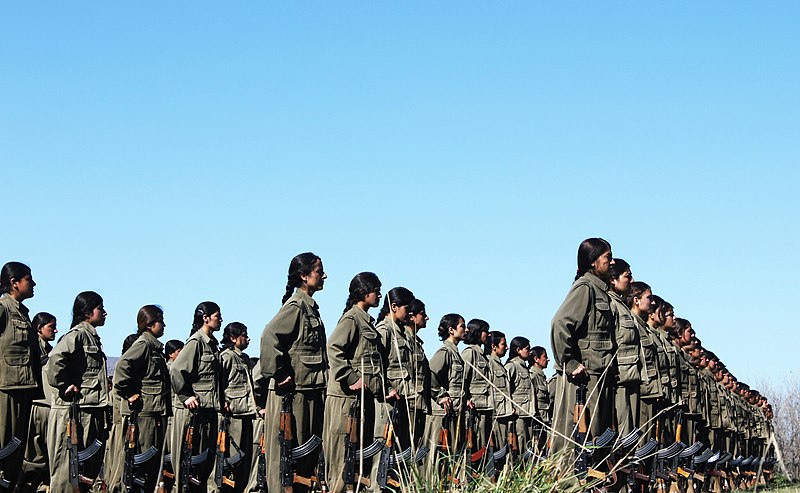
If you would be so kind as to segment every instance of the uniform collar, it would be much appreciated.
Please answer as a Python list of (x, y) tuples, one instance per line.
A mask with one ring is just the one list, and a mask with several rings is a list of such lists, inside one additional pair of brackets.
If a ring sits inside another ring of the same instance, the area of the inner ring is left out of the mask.
[(448, 339), (445, 339), (444, 344), (445, 347), (454, 352), (458, 354), (457, 346), (452, 342)]
[(73, 326), (73, 330), (79, 329), (83, 329), (84, 330), (90, 334), (95, 337), (98, 337), (98, 335), (95, 327), (85, 321), (78, 323), (74, 328)]
[(496, 355), (492, 353), (487, 357), (491, 360), (501, 365), (502, 367), (502, 362), (500, 358)]
[(364, 322), (366, 322), (370, 325), (374, 325), (374, 319), (369, 313), (364, 310), (356, 303), (351, 309), (351, 310), (356, 318)]
[(298, 300), (301, 301), (312, 308), (317, 308), (317, 304), (315, 300), (304, 291), (299, 288), (295, 290), (293, 297)]
[(609, 286), (607, 283), (591, 272), (586, 272), (583, 276), (592, 284), (601, 289), (602, 291), (607, 292), (609, 291)]
[(624, 301), (621, 295), (612, 289), (608, 289), (608, 293), (610, 297), (618, 301), (619, 302), (624, 304)]
[(532, 372), (537, 375), (544, 375), (544, 374), (543, 370), (534, 365), (533, 364), (530, 368), (529, 366), (529, 371)]
[(27, 316), (29, 312), (28, 308), (22, 303), (15, 299), (14, 297), (7, 293), (3, 293), (0, 297), (3, 300), (14, 308)]
[(202, 330), (198, 329), (191, 337), (202, 341), (209, 345), (216, 347), (217, 345), (217, 341), (212, 335), (208, 335)]
[(149, 331), (144, 331), (140, 336), (140, 338), (144, 338), (149, 344), (155, 347), (159, 350), (163, 349), (163, 344)]

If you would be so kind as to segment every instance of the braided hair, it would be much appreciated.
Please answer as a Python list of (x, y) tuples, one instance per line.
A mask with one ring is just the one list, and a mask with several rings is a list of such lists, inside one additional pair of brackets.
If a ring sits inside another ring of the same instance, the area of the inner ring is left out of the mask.
[(297, 255), (291, 260), (288, 272), (286, 290), (281, 303), (284, 304), (293, 294), (295, 289), (302, 285), (302, 280), (301, 276), (310, 274), (314, 269), (316, 262), (322, 259), (311, 252), (306, 252)]
[(404, 306), (411, 305), (415, 298), (412, 292), (406, 288), (402, 287), (395, 287), (388, 292), (385, 296), (383, 305), (377, 318), (379, 322), (383, 320), (388, 315), (391, 310), (391, 305), (394, 304), (400, 306)]
[(381, 283), (377, 275), (371, 272), (361, 272), (352, 279), (349, 286), (349, 294), (343, 313), (345, 313), (357, 303), (364, 300), (366, 296), (370, 293), (379, 291), (381, 287)]

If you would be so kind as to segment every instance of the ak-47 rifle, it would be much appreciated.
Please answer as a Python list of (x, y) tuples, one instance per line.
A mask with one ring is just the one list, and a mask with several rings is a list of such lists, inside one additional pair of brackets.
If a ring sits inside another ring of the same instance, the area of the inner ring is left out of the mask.
[(508, 450), (513, 460), (517, 458), (519, 454), (519, 450), (518, 439), (516, 432), (514, 430), (515, 423), (511, 420), (509, 421), (508, 442)]
[(94, 483), (93, 479), (87, 477), (82, 474), (82, 463), (87, 459), (92, 456), (102, 447), (102, 443), (96, 440), (94, 444), (81, 451), (78, 450), (79, 441), (78, 432), (78, 428), (80, 421), (80, 408), (78, 402), (78, 395), (74, 395), (70, 404), (66, 431), (69, 465), (69, 472), (70, 484), (74, 493), (80, 493), (81, 489), (80, 485), (83, 484), (90, 486)]
[(294, 438), (292, 422), (293, 418), (292, 406), (293, 394), (290, 392), (286, 392), (282, 399), (282, 406), (279, 419), (279, 432), (278, 436), (280, 452), (280, 472), (281, 484), (285, 493), (293, 493), (294, 467), (294, 460), (292, 456), (292, 445)]
[[(16, 437), (12, 437), (12, 439), (4, 446), (0, 450), (0, 461), (4, 460), (12, 454), (19, 448), (21, 444), (21, 440)], [(4, 471), (0, 470), (0, 487), (7, 490), (11, 490), (11, 482), (4, 477)]]
[[(216, 448), (215, 483), (219, 491), (225, 485), (231, 488), (235, 488), (235, 480), (230, 472), (232, 460), (227, 457), (229, 451), (228, 446), (230, 422), (230, 416), (226, 413), (223, 417), (218, 433)], [(237, 456), (241, 459), (241, 453), (237, 451)]]
[(379, 461), (378, 473), (377, 478), (378, 484), (381, 490), (385, 490), (388, 485), (399, 489), (400, 483), (389, 477), (390, 460), (393, 450), (395, 438), (395, 428), (398, 412), (398, 401), (395, 401), (391, 409), (388, 414), (384, 427), (383, 437), (384, 441)]
[(124, 448), (125, 446), (124, 459), (123, 482), (126, 493), (132, 493), (134, 481), (134, 458), (136, 454), (138, 427), (138, 409), (132, 409), (128, 421), (128, 425), (126, 429), (125, 439)]
[(347, 492), (353, 492), (357, 482), (368, 488), (370, 485), (370, 480), (361, 476), (357, 471), (360, 457), (359, 436), (358, 431), (360, 423), (361, 399), (360, 393), (356, 393), (356, 397), (350, 407), (346, 425), (345, 446), (345, 467), (343, 473), (343, 479)]
[(192, 455), (194, 447), (195, 435), (195, 430), (197, 426), (198, 410), (190, 410), (190, 416), (181, 446), (180, 465), (180, 471), (181, 475), (180, 482), (181, 493), (189, 493), (190, 484), (197, 486), (202, 482), (194, 475), (195, 467), (205, 461), (208, 457), (210, 449), (206, 449), (203, 453), (196, 455)]
[(266, 476), (266, 458), (265, 435), (265, 427), (262, 422), (262, 427), (259, 439), (259, 453), (257, 469), (257, 481), (258, 491), (261, 493), (267, 493)]
[(577, 456), (575, 467), (576, 476), (581, 480), (585, 480), (589, 467), (590, 453), (585, 447), (587, 439), (588, 429), (588, 417), (585, 411), (586, 399), (586, 391), (587, 387), (586, 383), (581, 383), (577, 386), (576, 393), (576, 401), (573, 412), (573, 421), (574, 425), (573, 434), (573, 440), (576, 442), (575, 449)]

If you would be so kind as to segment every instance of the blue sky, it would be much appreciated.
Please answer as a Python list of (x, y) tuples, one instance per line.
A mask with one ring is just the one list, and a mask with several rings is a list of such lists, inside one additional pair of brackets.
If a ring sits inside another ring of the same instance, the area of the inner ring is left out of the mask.
[(186, 338), (194, 305), (207, 298), (220, 303), (225, 321), (242, 320), (250, 329), (253, 355), (263, 326), (278, 310), (290, 257), (308, 249), (322, 256), (330, 280), (317, 296), (329, 332), (341, 314), (351, 276), (366, 269), (378, 273), (386, 288), (405, 285), (427, 304), (432, 324), (422, 335), (430, 355), (438, 346), (434, 330), (440, 316), (452, 311), (488, 320), (493, 328), (549, 346), (549, 323), (572, 282), (577, 246), (584, 237), (603, 236), (633, 267), (634, 275), (671, 302), (736, 374), (747, 381), (780, 378), (793, 369), (797, 288), (792, 276), (797, 232), (800, 137), (800, 50), (796, 36), (797, 2), (266, 2), (256, 3), (142, 2), (135, 4), (3, 4), (0, 9), (0, 161), (5, 207), (1, 261), (22, 260), (32, 267), (38, 286), (29, 307), (58, 315), (62, 333), (68, 328), (72, 299), (81, 290), (94, 289), (104, 296), (110, 319), (101, 333), (108, 354), (116, 356), (141, 304), (157, 303), (166, 307), (167, 338)]

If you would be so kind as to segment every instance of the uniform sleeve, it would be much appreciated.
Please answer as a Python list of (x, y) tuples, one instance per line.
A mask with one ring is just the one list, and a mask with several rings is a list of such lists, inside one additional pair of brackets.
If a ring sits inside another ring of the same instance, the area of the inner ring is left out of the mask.
[(0, 303), (0, 335), (2, 335), (6, 328), (6, 326), (8, 322), (8, 317), (6, 309), (4, 305)]
[(351, 358), (358, 340), (359, 333), (354, 319), (349, 316), (341, 318), (328, 341), (327, 350), (327, 354), (330, 367), (331, 378), (338, 382), (342, 382), (349, 386), (355, 384), (361, 376), (358, 370), (351, 367)]
[(225, 350), (220, 353), (220, 359), (222, 371), (220, 377), (220, 383), (222, 395), (224, 396), (227, 389), (229, 387), (230, 377), (233, 371), (233, 352), (229, 350)]
[(551, 333), (551, 344), (553, 352), (553, 357), (560, 368), (568, 375), (572, 374), (582, 362), (577, 359), (576, 349), (577, 345), (576, 332), (586, 319), (590, 305), (590, 289), (589, 285), (579, 284), (572, 288), (552, 320)]
[(272, 378), (277, 383), (283, 381), (289, 376), (295, 376), (290, 364), (288, 352), (298, 336), (301, 317), (301, 310), (297, 302), (290, 301), (286, 303), (266, 326), (262, 335), (260, 347), (260, 360), (262, 364), (261, 370), (264, 377), (268, 379)]
[(140, 392), (141, 388), (141, 384), (146, 373), (149, 355), (147, 348), (147, 344), (143, 342), (135, 342), (121, 357), (118, 361), (114, 372), (113, 381), (113, 386), (118, 395), (124, 399), (128, 399), (135, 394)]
[(444, 397), (448, 397), (449, 395), (448, 391), (449, 383), (448, 359), (446, 351), (440, 350), (435, 353), (435, 354), (430, 362), (432, 397), (437, 402)]
[(189, 339), (170, 368), (170, 377), (173, 389), (180, 402), (184, 403), (188, 399), (195, 396), (192, 385), (198, 380), (197, 367), (197, 363), (199, 348), (199, 343), (194, 339)]
[(73, 383), (80, 388), (80, 382), (70, 382), (69, 379), (68, 367), (76, 349), (75, 340), (76, 336), (75, 333), (67, 333), (56, 345), (51, 354), (48, 361), (46, 374), (49, 385), (57, 391), (62, 399), (66, 400), (64, 393), (67, 387)]
[(464, 401), (471, 399), (471, 387), (475, 374), (474, 368), (475, 362), (475, 352), (470, 345), (461, 354), (462, 359), (464, 362), (464, 371), (463, 388)]
[(517, 371), (516, 367), (513, 363), (509, 363), (504, 366), (508, 374), (509, 390), (509, 396), (513, 393), (516, 387), (517, 378)]

